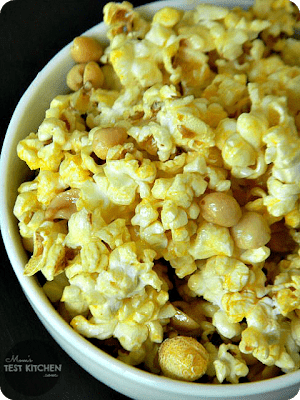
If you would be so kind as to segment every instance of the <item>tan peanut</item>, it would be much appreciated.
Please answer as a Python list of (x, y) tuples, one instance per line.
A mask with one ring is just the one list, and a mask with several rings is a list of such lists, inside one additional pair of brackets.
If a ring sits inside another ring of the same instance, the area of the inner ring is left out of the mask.
[(73, 66), (69, 72), (68, 72), (66, 81), (67, 85), (71, 90), (76, 91), (80, 89), (83, 85), (83, 77), (85, 66), (84, 62), (83, 64), (77, 64)]
[(93, 152), (101, 159), (104, 160), (106, 159), (107, 153), (110, 148), (119, 144), (123, 144), (127, 137), (127, 132), (125, 128), (121, 127), (109, 127), (107, 128), (95, 128), (92, 145)]
[(92, 87), (96, 89), (102, 87), (104, 82), (104, 76), (102, 71), (97, 62), (91, 61), (86, 64), (84, 69), (83, 76), (83, 84), (85, 85), (89, 82)]
[(208, 366), (209, 355), (205, 348), (194, 338), (185, 336), (178, 336), (169, 338), (162, 342), (159, 348), (158, 354), (159, 364), (163, 375), (175, 379), (189, 381), (195, 381), (205, 374)]
[(93, 38), (85, 36), (79, 36), (74, 39), (72, 44), (71, 51), (71, 55), (74, 61), (78, 63), (86, 63), (92, 61), (99, 61), (99, 60), (103, 53), (103, 47), (98, 41)]
[(79, 90), (84, 85), (88, 90), (92, 87), (96, 89), (102, 87), (104, 83), (104, 75), (101, 68), (98, 63), (92, 61), (85, 64), (86, 63), (77, 64), (71, 68), (67, 75), (67, 79), (66, 81), (68, 86), (71, 90), (75, 91)]
[(206, 320), (206, 316), (212, 317), (215, 312), (215, 310), (210, 310), (204, 309), (209, 307), (209, 303), (199, 299), (197, 299), (190, 302), (182, 301), (180, 300), (172, 302), (173, 306), (178, 308), (186, 314), (199, 325), (204, 321)]
[(201, 199), (200, 204), (201, 215), (206, 221), (226, 227), (231, 227), (237, 224), (240, 219), (242, 215), (241, 209), (238, 203), (234, 197), (228, 194), (221, 192), (214, 192), (208, 194)]
[(237, 224), (231, 228), (231, 234), (234, 240), (237, 247), (241, 249), (255, 249), (263, 246), (268, 243), (271, 237), (269, 225), (262, 215), (256, 212), (245, 212)]
[(45, 213), (45, 218), (49, 220), (58, 219), (69, 219), (73, 213), (77, 211), (76, 202), (79, 197), (79, 189), (71, 189), (60, 193), (53, 198), (48, 207)]
[[(187, 314), (179, 308), (175, 306), (176, 312), (174, 316), (170, 319), (170, 326), (171, 326), (177, 331), (181, 334), (190, 336), (197, 335), (200, 333), (201, 329), (200, 325), (192, 318)], [(178, 306), (180, 307), (179, 303)]]

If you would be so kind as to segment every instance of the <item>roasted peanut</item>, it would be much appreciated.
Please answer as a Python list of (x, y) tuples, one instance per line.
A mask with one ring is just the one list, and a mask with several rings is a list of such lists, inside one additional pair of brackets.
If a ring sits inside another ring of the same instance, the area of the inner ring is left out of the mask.
[(158, 353), (159, 362), (163, 375), (175, 379), (189, 381), (195, 381), (205, 374), (208, 366), (209, 355), (205, 348), (194, 338), (183, 336), (177, 336), (165, 340), (160, 346)]
[(79, 189), (71, 189), (64, 192), (59, 193), (58, 195), (53, 198), (48, 207), (45, 214), (45, 218), (49, 220), (58, 219), (69, 219), (72, 214), (77, 211), (76, 204), (77, 199), (78, 201), (79, 195)]
[(110, 148), (119, 144), (123, 144), (127, 137), (127, 132), (125, 128), (121, 127), (110, 127), (106, 128), (94, 128), (95, 130), (92, 144), (92, 148), (97, 157), (105, 161), (109, 148)]
[(96, 89), (102, 87), (104, 82), (104, 76), (102, 71), (97, 62), (91, 61), (86, 64), (84, 69), (83, 76), (83, 84), (85, 85), (89, 82), (92, 87)]
[(71, 55), (74, 61), (78, 63), (86, 63), (92, 61), (99, 61), (99, 60), (103, 53), (103, 49), (101, 44), (96, 40), (90, 37), (84, 36), (79, 36), (74, 39), (71, 49)]
[(271, 237), (269, 225), (262, 215), (256, 212), (245, 212), (237, 224), (231, 228), (231, 234), (234, 240), (237, 247), (241, 249), (254, 249), (263, 246), (268, 243)]
[(190, 336), (197, 335), (200, 333), (201, 329), (200, 325), (192, 318), (187, 314), (177, 307), (175, 307), (176, 311), (175, 315), (171, 318), (170, 322), (170, 326), (172, 326), (177, 331), (181, 334), (189, 335)]
[(67, 77), (67, 84), (70, 89), (74, 91), (79, 90), (84, 85), (88, 90), (92, 87), (96, 89), (102, 87), (104, 82), (104, 75), (98, 63), (92, 61), (85, 64), (86, 63), (77, 64), (68, 72)]
[(200, 202), (200, 208), (202, 217), (207, 221), (222, 226), (227, 227), (231, 227), (237, 224), (240, 219), (242, 215), (241, 209), (238, 203), (233, 196), (222, 192), (214, 192), (204, 196)]
[(67, 80), (66, 78), (67, 85), (71, 90), (76, 91), (80, 89), (83, 85), (83, 77), (85, 66), (84, 62), (83, 64), (77, 64), (71, 68), (67, 75)]

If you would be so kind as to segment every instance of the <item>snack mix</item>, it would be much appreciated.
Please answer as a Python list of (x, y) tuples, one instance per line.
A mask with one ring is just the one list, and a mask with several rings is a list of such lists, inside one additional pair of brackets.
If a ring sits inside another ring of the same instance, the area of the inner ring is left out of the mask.
[(39, 128), (20, 141), (17, 148), (18, 155), (34, 173), (34, 178), (21, 184), (14, 208), (25, 249), (32, 254), (25, 268), (25, 275), (44, 275), (43, 289), (60, 314), (79, 333), (110, 354), (128, 364), (175, 379), (205, 383), (229, 383), (250, 382), (273, 377), (300, 369), (300, 199), (300, 43), (296, 38), (299, 15), (297, 7), (289, 0), (256, 0), (252, 7), (230, 9), (208, 4), (199, 4), (192, 11), (165, 7), (156, 12), (151, 21), (128, 2), (106, 4), (103, 11), (108, 42), (89, 36), (76, 37), (72, 43), (71, 54), (74, 64), (66, 78), (70, 93), (55, 96)]

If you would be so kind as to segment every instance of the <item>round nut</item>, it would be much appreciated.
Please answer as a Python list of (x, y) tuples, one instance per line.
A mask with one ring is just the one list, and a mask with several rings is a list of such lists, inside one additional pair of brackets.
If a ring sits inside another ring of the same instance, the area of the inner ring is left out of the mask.
[(159, 362), (163, 375), (170, 378), (175, 379), (189, 381), (195, 381), (205, 374), (208, 366), (209, 355), (205, 348), (193, 337), (177, 336), (166, 340), (160, 345), (158, 353)]
[(245, 212), (242, 217), (236, 225), (231, 228), (231, 234), (237, 247), (241, 249), (255, 249), (263, 246), (268, 243), (271, 238), (271, 231), (269, 226), (267, 222), (264, 217), (260, 214), (256, 212)]
[(207, 221), (225, 227), (231, 227), (237, 224), (240, 219), (242, 215), (241, 209), (238, 203), (234, 197), (228, 194), (221, 192), (214, 192), (208, 194), (202, 198), (199, 205), (200, 207), (202, 217)]
[(123, 144), (127, 138), (127, 132), (125, 128), (119, 127), (110, 127), (106, 128), (95, 128), (92, 145), (93, 152), (97, 155), (96, 156), (105, 161), (109, 148), (110, 148), (119, 144)]
[(171, 326), (179, 332), (188, 335), (194, 335), (199, 334), (201, 329), (200, 325), (186, 314), (180, 310), (176, 309), (175, 315), (171, 318), (170, 323)]
[(71, 49), (71, 55), (74, 61), (78, 63), (86, 63), (92, 61), (99, 61), (99, 60), (103, 53), (103, 49), (101, 44), (96, 40), (90, 37), (84, 36), (79, 36), (74, 39)]
[(104, 82), (104, 76), (102, 71), (99, 65), (95, 61), (91, 61), (86, 64), (84, 69), (83, 76), (83, 84), (85, 85), (89, 82), (93, 88), (97, 89), (102, 87)]
[(66, 81), (67, 85), (71, 90), (76, 91), (80, 89), (83, 85), (83, 77), (85, 66), (84, 62), (83, 64), (78, 64), (74, 65), (68, 73), (67, 76)]

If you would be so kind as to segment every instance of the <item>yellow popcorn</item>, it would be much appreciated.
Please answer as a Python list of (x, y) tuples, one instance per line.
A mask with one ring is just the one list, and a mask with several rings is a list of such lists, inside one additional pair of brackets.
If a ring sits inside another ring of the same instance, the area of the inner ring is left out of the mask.
[[(296, 7), (288, 0), (256, 0), (248, 10), (237, 7), (231, 9), (203, 3), (188, 11), (163, 6), (147, 22), (129, 2), (107, 3), (103, 11), (108, 39), (96, 61), (103, 75), (101, 86), (89, 81), (79, 88), (52, 100), (37, 131), (29, 133), (17, 144), (17, 154), (34, 173), (20, 185), (13, 212), (16, 217), (25, 249), (32, 253), (24, 270), (25, 275), (43, 274), (46, 279), (43, 290), (66, 321), (82, 336), (96, 339), (100, 347), (110, 346), (118, 359), (157, 374), (163, 373), (158, 362), (158, 354), (165, 339), (190, 334), (204, 347), (209, 359), (204, 378), (209, 383), (234, 383), (264, 379), (298, 370), (300, 366), (300, 232), (300, 181), (300, 91), (299, 44), (293, 32), (298, 25)], [(210, 211), (215, 217), (209, 220), (202, 201), (211, 198)], [(212, 201), (217, 198), (233, 197), (235, 209), (225, 202)], [(234, 222), (223, 227), (221, 219), (228, 214)], [(257, 229), (257, 220), (263, 229)]]
[(238, 74), (231, 76), (228, 74), (218, 74), (207, 88), (204, 90), (203, 95), (206, 98), (212, 103), (217, 103), (221, 105), (226, 112), (232, 113), (236, 110), (238, 106), (240, 101), (244, 99), (247, 95), (246, 88), (246, 75), (242, 74)]
[(158, 23), (164, 26), (169, 28), (172, 27), (177, 24), (182, 16), (182, 11), (174, 9), (170, 7), (165, 7), (158, 11), (157, 11), (153, 17), (153, 23)]
[(170, 155), (175, 153), (176, 148), (175, 145), (174, 140), (170, 132), (167, 128), (153, 122), (146, 126), (136, 127), (131, 127), (128, 132), (129, 135), (135, 139), (138, 143), (142, 144), (150, 140), (152, 141), (153, 153), (157, 153), (158, 156), (161, 161), (165, 161), (169, 159)]
[(225, 18), (228, 15), (229, 11), (228, 9), (222, 7), (216, 6), (209, 4), (201, 4), (196, 6), (196, 11), (195, 18), (197, 22), (203, 20), (221, 20)]
[(213, 325), (217, 328), (218, 332), (223, 336), (230, 339), (240, 335), (242, 328), (240, 324), (236, 323), (230, 322), (227, 315), (224, 311), (220, 310), (213, 315), (213, 319), (212, 321)]
[(149, 184), (154, 181), (156, 174), (156, 168), (148, 159), (144, 159), (140, 166), (138, 160), (128, 157), (128, 159), (122, 160), (109, 160), (104, 167), (104, 171), (108, 184), (108, 196), (114, 204), (127, 205), (133, 202), (135, 198), (136, 191), (139, 191), (142, 198), (150, 194), (150, 189)]
[(87, 315), (89, 309), (87, 303), (82, 296), (81, 290), (78, 286), (74, 285), (69, 285), (64, 288), (63, 293), (61, 299), (67, 312), (69, 317), (74, 317), (80, 315), (80, 316), (85, 315)]
[(299, 60), (298, 56), (300, 51), (300, 46), (298, 41), (292, 38), (288, 38), (285, 42), (284, 46), (281, 52), (281, 55), (285, 63), (289, 65), (295, 65), (299, 66)]
[(204, 259), (209, 258), (213, 256), (219, 255), (232, 256), (233, 252), (233, 240), (230, 235), (228, 228), (218, 226), (208, 222), (203, 222), (199, 227), (197, 231), (197, 235), (195, 239), (191, 244), (189, 252), (195, 259)]
[(66, 248), (64, 245), (64, 241), (66, 234), (66, 227), (64, 223), (55, 223), (48, 221), (46, 221), (37, 228), (34, 235), (34, 251), (32, 256), (25, 269), (24, 273), (29, 276), (33, 275), (37, 272), (41, 270), (47, 280), (51, 281), (54, 277), (64, 269), (64, 264), (66, 252)]
[(191, 274), (196, 271), (197, 267), (194, 259), (190, 254), (177, 257), (173, 258), (171, 257), (169, 261), (171, 265), (175, 270), (176, 275), (180, 278), (183, 278), (190, 275)]
[(293, 35), (295, 24), (295, 20), (292, 15), (293, 11), (293, 7), (292, 3), (288, 0), (280, 1), (275, 1), (269, 0), (265, 2), (261, 0), (255, 2), (255, 5), (253, 9), (255, 15), (261, 18), (268, 18), (270, 22), (270, 26), (267, 30), (267, 33), (275, 37), (279, 36), (282, 31), (288, 35)]
[(59, 172), (48, 171), (44, 171), (42, 169), (36, 179), (38, 180), (37, 193), (37, 198), (40, 203), (47, 205), (49, 204), (53, 197), (61, 191), (67, 188), (67, 186), (61, 182), (61, 178)]
[(131, 223), (134, 225), (138, 225), (143, 228), (144, 228), (150, 225), (150, 224), (158, 219), (159, 213), (156, 209), (160, 206), (160, 202), (155, 201), (151, 201), (151, 200), (147, 198), (148, 199), (142, 199), (140, 203), (137, 206), (135, 210), (135, 214), (133, 218), (131, 219)]
[(115, 36), (130, 35), (138, 37), (144, 36), (148, 29), (148, 24), (133, 8), (132, 4), (127, 1), (123, 1), (122, 3), (115, 3), (111, 2), (106, 4), (103, 9), (104, 21), (110, 28), (107, 35), (112, 41)]
[(19, 142), (17, 148), (18, 156), (27, 163), (30, 169), (34, 170), (37, 169), (53, 171), (57, 171), (59, 167), (61, 161), (63, 157), (63, 153), (61, 151), (60, 146), (52, 142), (52, 143), (44, 145), (42, 142), (40, 142), (36, 134), (31, 133), (27, 138)]
[(190, 277), (188, 282), (189, 288), (199, 296), (203, 296), (205, 300), (212, 302), (213, 304), (221, 306), (221, 302), (224, 295), (229, 292), (238, 292), (245, 286), (249, 278), (249, 270), (247, 266), (241, 262), (225, 256), (216, 256), (208, 259), (205, 264)]
[(160, 178), (155, 180), (152, 190), (152, 194), (154, 198), (159, 199), (172, 200), (176, 204), (185, 208), (190, 207), (192, 200), (195, 195), (199, 196), (204, 193), (207, 186), (207, 182), (203, 178), (201, 175), (194, 173), (186, 173), (182, 174), (178, 174), (173, 178)]
[(274, 301), (276, 306), (279, 310), (281, 314), (285, 316), (292, 311), (300, 308), (299, 294), (298, 294), (300, 282), (300, 275), (298, 270), (291, 269), (286, 272), (282, 272), (276, 276), (272, 290), (273, 296)]
[(140, 230), (140, 235), (141, 239), (151, 246), (159, 255), (167, 246), (168, 244), (168, 239), (165, 233), (164, 228), (161, 222), (157, 221), (152, 223), (148, 226)]
[(53, 280), (52, 281), (48, 281), (43, 285), (43, 289), (47, 296), (53, 304), (54, 303), (59, 302), (62, 297), (64, 289), (69, 283), (64, 273), (55, 276)]
[(219, 348), (217, 359), (213, 362), (216, 372), (217, 379), (221, 383), (226, 379), (232, 383), (238, 383), (240, 377), (244, 377), (248, 374), (249, 370), (246, 364), (242, 357), (239, 348), (235, 345), (231, 344), (227, 345), (223, 344)]
[(241, 322), (245, 317), (252, 309), (255, 305), (257, 301), (257, 297), (255, 292), (245, 290), (245, 291), (230, 293), (225, 293), (222, 299), (222, 307), (226, 313), (228, 317), (230, 322), (236, 323), (237, 322)]
[(241, 254), (240, 259), (245, 263), (256, 264), (262, 262), (263, 262), (269, 257), (270, 253), (270, 249), (266, 246), (262, 246), (262, 247), (256, 249), (252, 249), (246, 250)]
[(107, 243), (112, 250), (130, 240), (130, 235), (128, 230), (126, 226), (126, 221), (120, 218), (115, 220), (108, 225), (106, 225), (99, 229), (96, 233), (97, 237), (99, 237), (103, 242)]
[[(141, 44), (137, 41), (135, 42), (126, 42), (120, 47), (112, 50), (110, 54), (110, 61), (119, 78), (122, 85), (126, 85), (139, 84), (143, 87), (149, 87), (157, 83), (162, 83), (163, 77), (162, 73), (158, 67), (158, 62), (153, 55), (154, 54), (157, 46), (149, 44), (152, 42), (146, 42), (145, 44)], [(147, 59), (151, 54), (152, 60)], [(132, 71), (129, 74), (128, 71)]]
[(262, 138), (263, 132), (267, 130), (269, 126), (267, 119), (265, 118), (263, 114), (247, 113), (249, 114), (243, 113), (238, 117), (237, 122), (237, 130), (244, 140), (245, 140), (257, 150), (261, 149), (262, 143)]
[(286, 371), (292, 371), (298, 368), (299, 362), (299, 358), (294, 360), (292, 354), (289, 354), (290, 348), (288, 344), (290, 337), (290, 332), (291, 328), (289, 322), (280, 323), (278, 318), (268, 299), (261, 299), (247, 316), (247, 322), (248, 326), (242, 333), (242, 339), (239, 346), (241, 351), (245, 353), (252, 353), (258, 360), (267, 365), (275, 365)]
[(61, 120), (54, 118), (46, 118), (42, 123), (39, 128), (38, 131), (38, 139), (43, 142), (43, 141), (47, 141), (51, 139), (53, 140), (53, 142), (58, 144), (61, 146), (65, 144), (67, 131), (66, 128), (66, 124)]
[(255, 162), (255, 152), (251, 145), (250, 145), (245, 141), (237, 134), (230, 137), (226, 142), (222, 150), (222, 155), (224, 159), (225, 163), (232, 167), (234, 166), (241, 167), (247, 167), (253, 165)]
[(31, 212), (38, 211), (40, 208), (40, 204), (37, 197), (37, 191), (35, 190), (31, 190), (29, 191), (25, 191), (20, 193), (17, 197), (14, 207), (14, 213), (16, 217), (20, 220), (25, 218), (29, 218), (28, 214)]
[(67, 153), (63, 161), (61, 162), (59, 170), (60, 176), (63, 183), (67, 184), (71, 187), (77, 187), (85, 181), (90, 179), (90, 172), (82, 167), (82, 161), (80, 155), (74, 155)]

